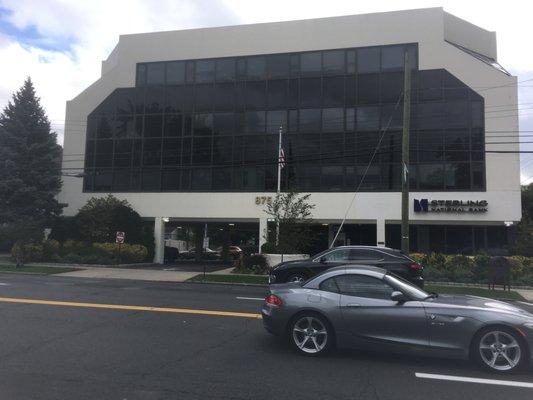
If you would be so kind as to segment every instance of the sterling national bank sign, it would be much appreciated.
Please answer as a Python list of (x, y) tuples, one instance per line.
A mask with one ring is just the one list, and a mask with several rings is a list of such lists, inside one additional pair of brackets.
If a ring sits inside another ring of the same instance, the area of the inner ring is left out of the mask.
[(421, 199), (414, 199), (414, 213), (424, 213), (428, 212), (435, 213), (486, 213), (488, 210), (488, 202), (485, 200), (443, 200)]

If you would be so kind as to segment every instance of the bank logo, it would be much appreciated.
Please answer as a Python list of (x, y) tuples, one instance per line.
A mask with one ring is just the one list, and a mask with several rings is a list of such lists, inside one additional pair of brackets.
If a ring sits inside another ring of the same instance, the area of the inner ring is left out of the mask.
[(423, 199), (417, 200), (419, 199), (414, 199), (414, 212), (428, 212), (428, 203), (429, 205), (428, 199)]
[(485, 200), (442, 200), (414, 199), (414, 213), (425, 213), (429, 212), (440, 213), (486, 213), (488, 210), (488, 202)]

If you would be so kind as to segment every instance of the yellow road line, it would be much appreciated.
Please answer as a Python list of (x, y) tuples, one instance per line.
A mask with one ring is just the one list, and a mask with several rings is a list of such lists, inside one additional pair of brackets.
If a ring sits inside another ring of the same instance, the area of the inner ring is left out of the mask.
[(73, 302), (46, 300), (19, 298), (0, 297), (0, 302), (9, 303), (46, 305), (55, 306), (108, 309), (121, 310), (154, 312), (199, 315), (234, 317), (258, 319), (261, 319), (261, 315), (253, 313), (235, 312), (211, 310), (160, 307), (144, 306), (130, 305), (108, 304), (95, 303)]

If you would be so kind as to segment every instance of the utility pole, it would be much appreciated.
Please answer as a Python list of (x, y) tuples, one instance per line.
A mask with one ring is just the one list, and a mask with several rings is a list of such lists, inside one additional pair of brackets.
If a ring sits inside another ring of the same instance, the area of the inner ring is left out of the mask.
[(403, 253), (408, 254), (409, 252), (409, 146), (410, 115), (411, 93), (411, 71), (409, 63), (409, 55), (406, 47), (404, 55), (404, 87), (403, 110), (403, 124), (402, 147), (402, 199), (401, 216), (402, 220), (401, 225), (401, 249)]
[[(278, 168), (277, 185), (277, 192), (278, 198), (281, 191), (281, 176), (282, 162), (281, 158), (282, 144), (282, 139), (283, 125), (281, 122), (279, 129), (278, 153), (278, 160), (277, 164)], [(276, 239), (275, 237), (276, 248), (279, 244), (279, 237), (280, 231), (279, 214), (276, 220)]]

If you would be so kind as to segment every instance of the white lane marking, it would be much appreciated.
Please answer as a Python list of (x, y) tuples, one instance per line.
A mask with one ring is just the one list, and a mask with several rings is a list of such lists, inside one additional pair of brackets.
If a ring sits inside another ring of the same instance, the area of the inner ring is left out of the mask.
[(467, 377), (446, 375), (434, 374), (418, 373), (418, 372), (414, 375), (419, 378), (431, 379), (453, 381), (475, 383), (509, 386), (529, 388), (533, 388), (533, 383), (527, 382), (514, 381), (502, 380), (486, 379)]
[(519, 303), (524, 304), (529, 306), (533, 306), (533, 303), (531, 303), (520, 301), (516, 301)]
[(249, 300), (260, 301), (264, 301), (264, 298), (247, 297), (236, 297), (236, 299), (243, 300)]
[(11, 284), (0, 282), (0, 286), (8, 286)]

